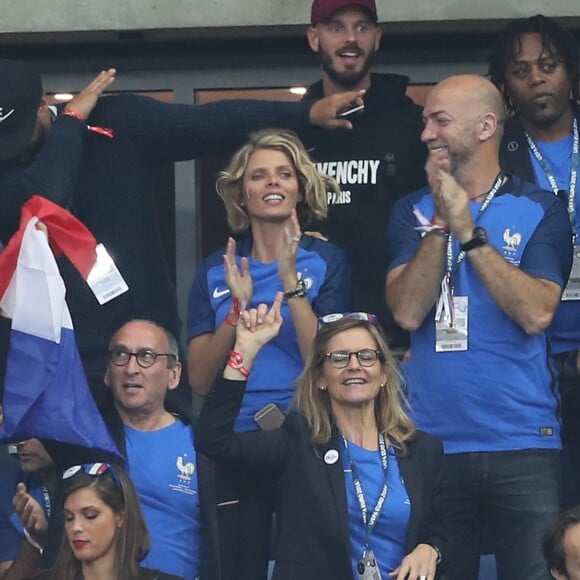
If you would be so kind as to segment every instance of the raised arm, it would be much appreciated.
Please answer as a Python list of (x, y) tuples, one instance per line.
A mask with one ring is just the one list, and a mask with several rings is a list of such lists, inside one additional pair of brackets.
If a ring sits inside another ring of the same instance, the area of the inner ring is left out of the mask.
[[(397, 248), (395, 259), (400, 262), (388, 272), (386, 280), (386, 299), (396, 321), (403, 328), (409, 331), (417, 330), (433, 307), (439, 295), (444, 271), (444, 261), (448, 238), (439, 231), (425, 234), (422, 238), (419, 232), (415, 230), (416, 223), (411, 198), (407, 197), (399, 201), (395, 207), (389, 228), (389, 248)], [(436, 158), (430, 154), (425, 167), (430, 189), (436, 208), (440, 188), (436, 178), (438, 170)], [(429, 219), (433, 216), (424, 216)]]
[(424, 236), (420, 243), (418, 251), (408, 263), (396, 267), (388, 272), (386, 280), (386, 299), (396, 321), (404, 329), (412, 332), (419, 328), (427, 315), (432, 309), (440, 293), (441, 283), (444, 272), (444, 260), (446, 244), (446, 237), (430, 233)]
[(85, 121), (90, 114), (104, 91), (115, 81), (115, 69), (100, 72), (94, 80), (67, 104), (64, 110), (73, 111), (77, 116), (59, 115), (53, 119), (44, 99), (39, 111), (39, 119), (43, 120), (37, 127), (37, 132), (44, 134), (39, 139), (39, 149), (29, 162), (0, 164), (0, 202), (3, 207), (0, 218), (0, 233), (7, 238), (17, 229), (22, 205), (33, 195), (39, 194), (64, 207), (68, 206), (76, 189), (87, 130)]
[(300, 353), (304, 361), (312, 346), (312, 342), (317, 331), (317, 318), (307, 297), (305, 288), (301, 290), (299, 286), (299, 280), (296, 269), (296, 258), (302, 234), (295, 210), (292, 210), (291, 223), (290, 227), (286, 228), (281, 255), (278, 260), (278, 272), (284, 289), (296, 332)]
[(110, 114), (114, 116), (113, 124), (128, 134), (143, 157), (155, 162), (184, 160), (219, 154), (235, 149), (246, 141), (249, 133), (261, 129), (276, 127), (298, 130), (307, 128), (310, 124), (329, 129), (352, 129), (351, 122), (335, 118), (337, 111), (344, 105), (360, 98), (360, 92), (355, 91), (331, 96), (317, 101), (304, 101), (298, 102), (247, 100), (222, 100), (204, 104), (169, 104), (138, 95), (123, 95), (116, 98), (109, 111), (103, 110), (103, 114)]
[(284, 427), (269, 431), (261, 431), (242, 433), (234, 433), (233, 427), (241, 406), (247, 377), (251, 372), (252, 365), (261, 347), (278, 334), (282, 321), (280, 310), (283, 297), (283, 293), (278, 293), (271, 309), (262, 303), (255, 309), (243, 312), (239, 323), (236, 328), (235, 354), (229, 361), (223, 372), (223, 376), (217, 379), (215, 386), (207, 398), (202, 410), (196, 429), (196, 448), (216, 461), (234, 464), (248, 470), (270, 475), (275, 475), (279, 473), (291, 448), (289, 433)]
[[(562, 290), (567, 274), (562, 271), (558, 274), (558, 280), (551, 280), (528, 274), (523, 268), (526, 262), (519, 268), (506, 261), (490, 243), (468, 251), (467, 257), (490, 295), (499, 308), (528, 334), (539, 334), (548, 327), (559, 303)], [(446, 221), (452, 233), (462, 245), (473, 237), (474, 225), (469, 212), (467, 194), (449, 173), (441, 170), (441, 203)], [(557, 259), (558, 251), (567, 252), (571, 256), (571, 234), (564, 208), (555, 203), (551, 207), (534, 236), (543, 236), (539, 243), (532, 238), (524, 253), (532, 254), (539, 245), (553, 246), (552, 252), (556, 264), (562, 261)], [(551, 241), (541, 229), (552, 231)]]
[[(253, 284), (249, 269), (249, 263), (246, 257), (241, 257), (239, 269), (236, 260), (236, 246), (235, 241), (231, 236), (228, 240), (224, 257), (224, 266), (225, 280), (231, 299), (231, 305), (229, 314), (219, 326), (212, 332), (207, 332), (194, 337), (188, 342), (188, 376), (190, 384), (199, 395), (206, 395), (213, 385), (218, 374), (223, 368), (229, 352), (234, 342), (236, 326), (240, 313), (251, 300), (253, 291)], [(201, 301), (205, 302), (204, 306), (207, 310), (207, 316), (216, 318), (209, 305), (209, 295), (204, 283), (197, 275), (190, 298), (190, 310), (201, 308)]]

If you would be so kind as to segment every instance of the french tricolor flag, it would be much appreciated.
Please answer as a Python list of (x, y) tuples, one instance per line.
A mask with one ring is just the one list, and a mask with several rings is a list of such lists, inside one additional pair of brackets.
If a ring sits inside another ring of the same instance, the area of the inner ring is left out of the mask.
[[(59, 206), (35, 195), (24, 207), (19, 231), (0, 255), (0, 307), (11, 320), (11, 326), (3, 398), (3, 421), (0, 425), (0, 440), (14, 442), (34, 437), (67, 443), (120, 455), (94, 403), (76, 345), (72, 321), (65, 299), (65, 287), (53, 253), (65, 253), (86, 278), (96, 258), (94, 238), (83, 224)], [(49, 235), (37, 227), (40, 218), (47, 229)]]

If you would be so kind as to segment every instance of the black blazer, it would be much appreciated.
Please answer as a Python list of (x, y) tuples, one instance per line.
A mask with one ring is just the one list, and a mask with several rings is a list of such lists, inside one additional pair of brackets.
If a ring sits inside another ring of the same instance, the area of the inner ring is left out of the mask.
[[(334, 432), (326, 445), (313, 445), (310, 440), (310, 429), (304, 416), (297, 412), (290, 413), (280, 429), (265, 432), (233, 433), (233, 424), (238, 414), (244, 392), (245, 382), (228, 380), (221, 378), (208, 397), (202, 410), (196, 433), (196, 445), (199, 451), (218, 461), (268, 477), (279, 479), (280, 498), (277, 510), (278, 526), (278, 544), (273, 580), (318, 580), (322, 579), (353, 580), (345, 481), (341, 457), (331, 465), (324, 460), (326, 452), (332, 449), (341, 452), (338, 432)], [(409, 444), (406, 456), (397, 451), (400, 468), (411, 503), (411, 514), (408, 531), (407, 546), (410, 552), (418, 543), (428, 543), (437, 547), (444, 555), (445, 543), (441, 517), (438, 513), (442, 446), (438, 440), (420, 431)]]

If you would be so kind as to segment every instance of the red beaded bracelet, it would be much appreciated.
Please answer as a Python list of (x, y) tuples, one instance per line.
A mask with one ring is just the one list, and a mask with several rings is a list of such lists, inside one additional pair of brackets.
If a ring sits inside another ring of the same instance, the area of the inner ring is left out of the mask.
[(249, 377), (251, 373), (249, 369), (245, 368), (243, 365), (243, 358), (241, 354), (233, 350), (230, 350), (229, 357), (227, 362), (227, 366), (239, 371), (245, 378)]

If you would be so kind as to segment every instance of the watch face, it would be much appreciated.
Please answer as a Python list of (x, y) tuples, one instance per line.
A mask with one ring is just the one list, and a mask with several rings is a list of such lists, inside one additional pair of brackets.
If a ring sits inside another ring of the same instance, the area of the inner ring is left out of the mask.
[(466, 252), (470, 250), (475, 248), (480, 247), (488, 243), (488, 239), (486, 230), (481, 227), (474, 227), (473, 234), (472, 238), (461, 246), (462, 251)]
[(481, 227), (476, 227), (474, 228), (473, 237), (473, 241), (477, 241), (479, 246), (487, 243), (488, 241), (487, 233), (485, 229)]

